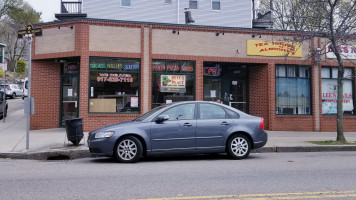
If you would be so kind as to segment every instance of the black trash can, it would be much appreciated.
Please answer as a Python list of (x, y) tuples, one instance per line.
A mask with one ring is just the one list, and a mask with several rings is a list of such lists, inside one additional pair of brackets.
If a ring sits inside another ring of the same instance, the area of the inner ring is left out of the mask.
[(81, 140), (82, 140), (83, 136), (83, 124), (82, 119), (84, 118), (75, 118), (71, 119), (64, 120), (65, 122), (66, 128), (66, 132), (68, 140), (74, 144), (74, 145), (78, 145)]

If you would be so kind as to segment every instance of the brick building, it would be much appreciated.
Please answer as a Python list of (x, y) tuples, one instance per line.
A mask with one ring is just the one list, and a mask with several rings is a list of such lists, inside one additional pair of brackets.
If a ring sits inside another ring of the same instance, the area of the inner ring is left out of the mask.
[[(35, 100), (35, 113), (31, 118), (31, 129), (41, 129), (61, 127), (64, 119), (83, 116), (84, 131), (89, 131), (104, 125), (133, 119), (159, 105), (176, 101), (195, 100), (216, 101), (219, 97), (224, 103), (251, 114), (264, 117), (266, 130), (321, 131), (336, 131), (336, 117), (335, 76), (337, 64), (331, 51), (321, 55), (321, 63), (316, 63), (310, 55), (311, 51), (324, 45), (325, 39), (317, 38), (298, 44), (285, 42), (301, 33), (243, 28), (217, 27), (120, 21), (83, 18), (40, 24), (35, 27), (43, 29), (43, 35), (34, 39), (32, 49), (32, 95)], [(356, 131), (354, 102), (355, 84), (354, 75), (355, 67), (349, 62), (345, 62), (344, 105), (344, 131)], [(350, 55), (356, 54), (350, 46)]]

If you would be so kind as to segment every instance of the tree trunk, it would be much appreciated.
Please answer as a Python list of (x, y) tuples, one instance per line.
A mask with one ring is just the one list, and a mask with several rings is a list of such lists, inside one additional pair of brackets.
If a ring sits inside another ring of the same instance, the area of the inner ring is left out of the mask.
[(343, 65), (339, 65), (338, 69), (337, 88), (337, 138), (336, 140), (337, 142), (346, 143), (346, 140), (344, 136), (343, 127), (343, 83), (344, 69)]

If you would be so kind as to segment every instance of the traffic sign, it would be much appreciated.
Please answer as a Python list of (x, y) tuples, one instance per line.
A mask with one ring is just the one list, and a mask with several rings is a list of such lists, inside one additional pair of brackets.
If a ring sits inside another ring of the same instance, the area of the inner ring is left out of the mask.
[(7, 62), (2, 62), (4, 63), (0, 63), (1, 68), (3, 72), (6, 71), (7, 71)]
[(18, 31), (18, 38), (22, 38), (25, 35), (31, 35), (38, 36), (42, 36), (42, 28), (38, 28), (34, 29), (33, 28), (31, 25), (27, 25), (26, 28), (26, 30), (22, 30)]

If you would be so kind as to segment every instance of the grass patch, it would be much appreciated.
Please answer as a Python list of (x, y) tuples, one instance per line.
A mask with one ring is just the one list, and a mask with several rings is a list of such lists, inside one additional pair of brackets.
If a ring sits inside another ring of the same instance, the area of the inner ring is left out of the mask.
[(306, 141), (309, 143), (320, 145), (356, 145), (356, 142), (345, 142), (347, 143), (338, 142), (331, 140), (328, 140), (324, 141)]

